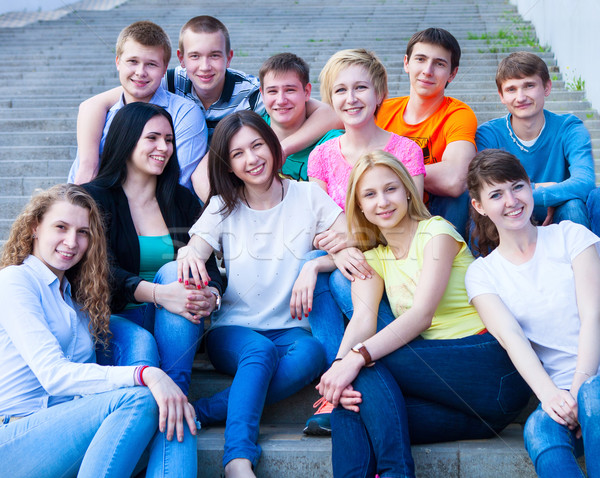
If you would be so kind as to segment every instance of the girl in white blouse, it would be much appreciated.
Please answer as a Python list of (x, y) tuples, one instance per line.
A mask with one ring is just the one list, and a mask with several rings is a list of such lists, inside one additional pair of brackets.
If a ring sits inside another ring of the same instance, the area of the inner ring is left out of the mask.
[[(2, 460), (2, 473), (10, 477), (103, 476), (130, 476), (144, 450), (159, 427), (171, 440), (176, 433), (178, 441), (183, 438), (185, 419), (192, 433), (196, 432), (193, 409), (177, 385), (157, 367), (118, 367), (100, 366), (95, 363), (95, 345), (107, 347), (109, 339), (108, 267), (102, 222), (94, 201), (80, 186), (58, 185), (35, 196), (14, 223), (8, 240), (4, 246), (0, 266), (0, 302), (3, 308), (0, 318), (0, 455), (11, 458)], [(161, 457), (162, 450), (151, 450), (149, 476), (158, 473), (185, 476), (172, 466), (168, 471)]]

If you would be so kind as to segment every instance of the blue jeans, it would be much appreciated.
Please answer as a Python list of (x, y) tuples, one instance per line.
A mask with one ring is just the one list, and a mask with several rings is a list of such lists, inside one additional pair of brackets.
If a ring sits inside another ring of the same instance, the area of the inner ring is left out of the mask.
[(359, 415), (337, 407), (332, 414), (333, 456), (334, 476), (355, 477), (372, 477), (375, 471), (385, 477), (414, 476), (414, 467), (410, 453), (410, 444), (492, 437), (510, 423), (527, 403), (531, 392), (514, 367), (505, 351), (489, 333), (459, 339), (433, 340), (416, 339), (379, 360), (375, 367), (362, 369), (352, 386), (363, 394)]
[[(582, 225), (590, 229), (590, 219), (592, 212), (590, 212), (590, 216), (588, 216), (588, 207), (585, 202), (578, 198), (569, 200), (559, 206), (555, 209), (552, 221), (553, 224), (557, 224), (564, 220), (568, 220)], [(547, 208), (543, 207), (534, 207), (533, 218), (541, 225), (546, 217), (547, 213)], [(595, 212), (600, 214), (600, 209)]]
[(469, 218), (470, 203), (470, 199), (468, 191), (466, 191), (458, 197), (442, 196), (438, 196), (428, 192), (429, 198), (428, 208), (431, 214), (441, 216), (448, 221), (453, 224), (456, 230), (467, 240), (467, 222)]
[[(150, 332), (128, 319), (123, 317), (112, 315), (110, 326), (112, 334), (108, 351), (97, 350), (97, 362), (102, 365), (146, 365), (158, 367), (159, 363), (159, 354), (155, 339)], [(192, 435), (184, 421), (185, 436), (183, 442), (179, 443), (176, 438), (170, 441), (166, 440), (166, 434), (157, 431), (140, 463), (141, 467), (147, 465), (146, 478), (152, 477), (161, 478), (166, 476), (195, 478), (197, 473), (197, 447), (196, 438)], [(175, 315), (181, 320), (187, 320)], [(152, 304), (147, 306), (153, 308)], [(187, 384), (189, 388), (189, 379)]]
[[(335, 359), (345, 331), (345, 321), (344, 316), (349, 320), (352, 316), (353, 310), (351, 294), (351, 282), (337, 269), (330, 273), (319, 273), (313, 296), (313, 307), (309, 317), (309, 321), (313, 336), (321, 342), (325, 350), (326, 361), (329, 367)], [(392, 322), (394, 318), (385, 294), (379, 306), (378, 317), (378, 330)], [(313, 251), (305, 257), (305, 261), (327, 254), (322, 251)]]
[(590, 478), (600, 477), (600, 376), (595, 376), (585, 382), (580, 388), (577, 399), (578, 403), (578, 416), (582, 431), (582, 438), (578, 439), (568, 428), (557, 423), (539, 406), (529, 417), (524, 428), (524, 434), (525, 446), (534, 465), (537, 473), (541, 478), (558, 476), (567, 478), (574, 477), (585, 477), (575, 458), (581, 456), (585, 450), (587, 474)]
[(594, 188), (590, 193), (587, 199), (587, 210), (590, 223), (589, 227), (595, 235), (600, 235), (600, 188)]
[(69, 477), (129, 477), (157, 428), (158, 420), (158, 409), (149, 389), (141, 387), (130, 387), (86, 396), (43, 409), (29, 416), (6, 425), (0, 424), (0, 455), (2, 459), (2, 476), (29, 478), (33, 476), (42, 478)]
[[(153, 333), (156, 340), (160, 362), (160, 366), (175, 383), (180, 387), (184, 394), (188, 394), (191, 378), (191, 371), (193, 362), (203, 331), (203, 324), (197, 325), (178, 315), (172, 313), (164, 308), (156, 309), (153, 304), (147, 303), (137, 308), (123, 311), (115, 316), (127, 319), (143, 327)], [(119, 344), (123, 357), (121, 363), (137, 364), (139, 360), (154, 360), (155, 356), (152, 350), (140, 350), (138, 342), (127, 340), (125, 344)], [(173, 260), (160, 268), (155, 277), (154, 282), (160, 284), (169, 284), (177, 281), (177, 263)], [(111, 331), (116, 325), (114, 315), (111, 319)]]
[(209, 422), (226, 419), (225, 440), (223, 465), (236, 458), (245, 458), (257, 465), (261, 450), (257, 443), (259, 431), (259, 423), (265, 403), (273, 403), (292, 395), (307, 385), (320, 374), (325, 364), (324, 353), (321, 345), (307, 330), (300, 328), (264, 331), (257, 331), (241, 326), (223, 326), (212, 329), (207, 337), (206, 345), (210, 360), (218, 371), (234, 376), (232, 386), (210, 398), (198, 400), (195, 405), (200, 421), (208, 420)]

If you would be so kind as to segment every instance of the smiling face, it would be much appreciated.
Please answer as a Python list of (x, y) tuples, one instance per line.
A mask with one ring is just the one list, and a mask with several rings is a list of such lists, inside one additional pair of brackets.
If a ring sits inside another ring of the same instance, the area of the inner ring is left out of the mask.
[(157, 176), (161, 174), (173, 153), (173, 132), (170, 124), (166, 117), (160, 115), (156, 115), (147, 122), (137, 143), (136, 146), (127, 162), (127, 176), (138, 174)]
[(62, 281), (65, 271), (75, 266), (83, 257), (88, 248), (89, 236), (89, 213), (87, 209), (72, 204), (66, 201), (57, 201), (48, 208), (41, 221), (33, 230), (34, 236), (33, 255), (39, 259)]
[(371, 121), (374, 121), (375, 112), (382, 99), (377, 96), (373, 83), (367, 71), (364, 67), (356, 65), (352, 65), (340, 71), (333, 83), (331, 93), (332, 105), (337, 115), (346, 127), (359, 127)]
[(306, 119), (306, 102), (310, 99), (311, 87), (310, 83), (304, 87), (297, 73), (293, 71), (279, 73), (269, 72), (265, 74), (261, 86), (261, 91), (266, 111), (271, 116), (271, 121), (285, 128), (293, 128), (298, 127), (303, 124)]
[(390, 231), (411, 221), (408, 211), (408, 197), (407, 192), (397, 174), (388, 167), (379, 165), (366, 170), (361, 177), (357, 184), (357, 196), (359, 206), (367, 220), (379, 228), (384, 235)]
[(220, 97), (224, 86), (226, 70), (229, 66), (233, 55), (233, 50), (226, 51), (226, 42), (223, 33), (219, 31), (211, 33), (202, 32), (196, 33), (188, 29), (186, 30), (182, 39), (183, 51), (178, 50), (177, 55), (183, 68), (187, 68), (187, 74), (193, 84), (195, 92), (204, 104), (205, 99), (211, 103)]
[(510, 79), (503, 82), (499, 92), (501, 100), (513, 117), (524, 120), (531, 120), (544, 115), (543, 114), (545, 99), (551, 92), (551, 83), (550, 79), (544, 86), (541, 76), (536, 75), (519, 79)]
[(167, 65), (164, 61), (164, 49), (160, 46), (145, 46), (129, 38), (123, 45), (123, 49), (121, 55), (116, 58), (116, 64), (119, 75), (119, 79), (124, 91), (125, 99), (127, 103), (136, 102), (149, 102), (160, 85), (162, 78), (166, 71)]
[(517, 230), (531, 225), (530, 218), (533, 212), (534, 203), (533, 196), (530, 184), (526, 180), (519, 179), (519, 180), (500, 183), (496, 183), (490, 184), (484, 183), (480, 190), (480, 200), (472, 199), (472, 204), (478, 213), (483, 215), (487, 215), (495, 225), (499, 232), (503, 230)]
[(273, 156), (270, 149), (260, 134), (252, 128), (247, 126), (242, 126), (237, 133), (233, 135), (229, 143), (229, 158), (231, 171), (248, 186), (257, 186), (262, 187), (271, 185), (272, 180), (273, 162)]
[(405, 54), (404, 63), (404, 69), (409, 75), (411, 94), (414, 93), (423, 98), (433, 98), (444, 95), (444, 90), (447, 84), (453, 80), (459, 68), (451, 69), (451, 52), (440, 46), (432, 44), (419, 42), (414, 45), (409, 59)]

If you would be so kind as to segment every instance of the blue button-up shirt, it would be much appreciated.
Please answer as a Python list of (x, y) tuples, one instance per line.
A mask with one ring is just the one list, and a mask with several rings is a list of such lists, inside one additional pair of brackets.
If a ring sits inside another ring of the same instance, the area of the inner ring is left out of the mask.
[(0, 303), (2, 307), (0, 318), (0, 415), (12, 415), (23, 416), (72, 398), (74, 396), (96, 393), (134, 385), (133, 374), (135, 367), (109, 367), (96, 365), (94, 344), (88, 327), (89, 321), (87, 315), (81, 311), (71, 296), (71, 286), (66, 278), (60, 283), (57, 276), (42, 262), (34, 256), (28, 256), (22, 265), (6, 267), (0, 271)]

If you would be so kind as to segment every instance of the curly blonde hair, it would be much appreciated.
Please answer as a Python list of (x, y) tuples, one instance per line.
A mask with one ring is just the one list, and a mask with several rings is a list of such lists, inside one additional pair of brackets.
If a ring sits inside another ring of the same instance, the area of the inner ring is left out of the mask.
[(105, 236), (101, 215), (93, 199), (82, 187), (71, 184), (60, 184), (35, 194), (13, 224), (8, 239), (3, 248), (0, 260), (0, 269), (13, 265), (20, 265), (33, 251), (33, 230), (39, 225), (49, 208), (56, 202), (63, 201), (86, 209), (89, 213), (89, 237), (88, 248), (79, 263), (64, 273), (70, 282), (75, 300), (88, 315), (90, 331), (96, 341), (107, 348), (110, 335), (109, 326), (110, 315), (109, 300), (110, 294), (108, 282), (109, 271)]
[(394, 172), (400, 180), (409, 197), (407, 214), (412, 219), (419, 221), (429, 219), (431, 215), (424, 204), (411, 176), (406, 167), (392, 154), (381, 150), (377, 150), (362, 155), (355, 164), (351, 172), (348, 183), (346, 199), (346, 213), (349, 235), (354, 238), (358, 248), (364, 252), (381, 244), (387, 246), (387, 242), (377, 226), (369, 222), (360, 208), (358, 190), (358, 184), (365, 172), (377, 166), (385, 166)]

